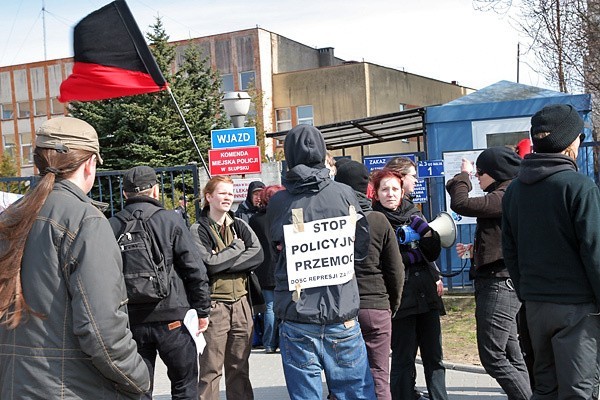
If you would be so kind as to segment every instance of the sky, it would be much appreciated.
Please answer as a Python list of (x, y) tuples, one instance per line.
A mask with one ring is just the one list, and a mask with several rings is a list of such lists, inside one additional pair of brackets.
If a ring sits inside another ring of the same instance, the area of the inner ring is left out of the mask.
[[(501, 80), (517, 81), (517, 45), (527, 41), (518, 32), (509, 16), (475, 10), (470, 0), (186, 0), (126, 0), (142, 32), (146, 32), (157, 16), (161, 16), (167, 33), (173, 41), (259, 27), (312, 47), (334, 47), (336, 57), (349, 61), (364, 61), (447, 82), (457, 81), (459, 85), (480, 89)], [(5, 66), (44, 60), (44, 14), (46, 30), (46, 59), (52, 59), (72, 56), (72, 31), (75, 24), (88, 14), (110, 2), (106, 0), (2, 0), (3, 4), (0, 19), (0, 66)], [(533, 54), (521, 54), (520, 59), (519, 83), (552, 89), (537, 72)], [(526, 45), (521, 44), (521, 53), (525, 52)], [(46, 12), (42, 13), (43, 4)]]

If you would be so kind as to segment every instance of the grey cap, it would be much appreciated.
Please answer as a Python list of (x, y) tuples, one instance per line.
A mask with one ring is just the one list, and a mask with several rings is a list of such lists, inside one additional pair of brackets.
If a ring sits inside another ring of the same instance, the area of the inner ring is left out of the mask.
[(71, 117), (58, 117), (47, 120), (36, 130), (36, 139), (35, 143), (36, 147), (53, 149), (63, 152), (67, 152), (71, 149), (87, 150), (96, 154), (99, 164), (104, 163), (99, 152), (100, 148), (97, 133), (95, 129), (85, 121)]

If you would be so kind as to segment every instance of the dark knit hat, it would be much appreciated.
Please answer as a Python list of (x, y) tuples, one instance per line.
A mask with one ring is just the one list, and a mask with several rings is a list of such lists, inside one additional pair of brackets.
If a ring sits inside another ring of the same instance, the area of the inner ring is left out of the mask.
[(511, 180), (516, 177), (520, 167), (521, 159), (515, 152), (507, 147), (501, 146), (489, 148), (483, 151), (476, 160), (476, 165), (479, 170), (487, 174), (495, 180), (495, 181), (500, 182)]
[(351, 187), (356, 191), (365, 194), (367, 190), (369, 179), (369, 174), (367, 168), (361, 163), (353, 160), (349, 160), (342, 163), (337, 169), (337, 173), (334, 179), (338, 182), (343, 183)]
[(300, 164), (316, 168), (325, 168), (326, 147), (324, 139), (320, 131), (311, 125), (301, 124), (292, 128), (286, 135), (284, 143), (284, 151), (287, 164), (290, 169)]
[(352, 161), (351, 158), (347, 157), (339, 157), (341, 158), (337, 158), (335, 162), (336, 167), (338, 167), (349, 161)]
[(151, 188), (157, 184), (157, 176), (154, 170), (148, 166), (136, 166), (126, 171), (123, 177), (123, 190), (128, 193), (137, 193)]
[[(534, 151), (538, 153), (559, 153), (566, 149), (583, 132), (584, 122), (573, 106), (565, 104), (553, 104), (545, 107), (531, 117), (531, 134)], [(534, 136), (539, 133), (548, 133), (550, 134), (540, 139)]]

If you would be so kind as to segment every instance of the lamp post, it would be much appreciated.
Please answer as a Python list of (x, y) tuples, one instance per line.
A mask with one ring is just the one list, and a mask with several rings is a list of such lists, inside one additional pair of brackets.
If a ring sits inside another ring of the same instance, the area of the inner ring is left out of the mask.
[(228, 114), (231, 119), (234, 128), (239, 128), (244, 126), (245, 118), (249, 110), (251, 99), (247, 92), (226, 92), (222, 101), (226, 113)]

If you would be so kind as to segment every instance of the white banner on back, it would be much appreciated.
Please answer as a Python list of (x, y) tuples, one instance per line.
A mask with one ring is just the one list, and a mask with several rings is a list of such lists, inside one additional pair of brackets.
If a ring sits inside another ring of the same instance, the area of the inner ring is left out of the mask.
[(287, 269), (289, 291), (293, 290), (342, 284), (350, 281), (354, 273), (354, 248), (356, 216), (345, 216), (318, 220), (304, 223), (300, 225), (283, 225), (286, 247)]

